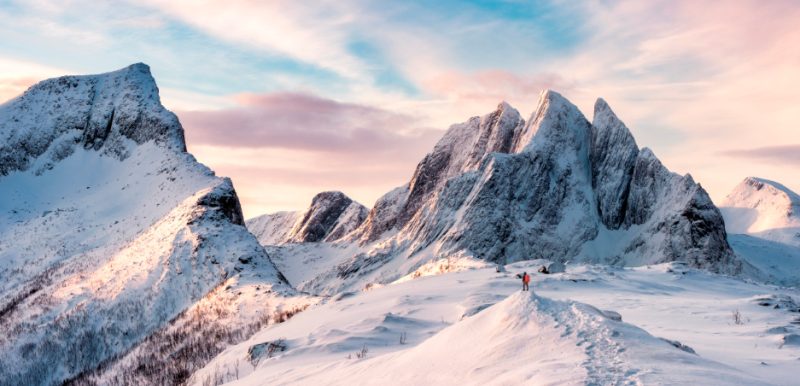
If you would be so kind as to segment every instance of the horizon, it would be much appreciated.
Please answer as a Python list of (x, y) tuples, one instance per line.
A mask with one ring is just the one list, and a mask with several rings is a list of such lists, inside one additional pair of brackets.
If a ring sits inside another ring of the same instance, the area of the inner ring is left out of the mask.
[(670, 171), (692, 175), (719, 205), (727, 193), (748, 176), (774, 180), (797, 192), (800, 188), (800, 138), (794, 126), (798, 120), (800, 48), (793, 44), (800, 36), (793, 26), (800, 13), (790, 2), (740, 2), (736, 6), (698, 5), (692, 2), (636, 4), (631, 2), (537, 3), (447, 2), (430, 7), (414, 2), (377, 8), (360, 2), (328, 3), (315, 7), (280, 2), (231, 5), (149, 1), (142, 5), (126, 2), (85, 7), (51, 1), (6, 3), (0, 6), (3, 33), (8, 37), (0, 46), (0, 101), (12, 98), (37, 81), (56, 76), (109, 72), (138, 61), (150, 64), (165, 106), (181, 118), (190, 152), (220, 175), (232, 177), (247, 218), (280, 210), (304, 210), (318, 191), (338, 190), (369, 207), (384, 193), (409, 181), (416, 165), (450, 125), (491, 112), (500, 101), (506, 101), (528, 119), (541, 89), (554, 89), (578, 106), (589, 121), (595, 99), (603, 97), (632, 132), (639, 146), (651, 148)]

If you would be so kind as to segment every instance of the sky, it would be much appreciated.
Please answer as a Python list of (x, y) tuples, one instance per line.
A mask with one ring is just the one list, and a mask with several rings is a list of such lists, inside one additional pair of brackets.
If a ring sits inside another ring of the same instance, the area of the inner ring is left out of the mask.
[(0, 0), (0, 102), (14, 97), (39, 80), (59, 75), (109, 72), (140, 61), (149, 64), (158, 84), (163, 104), (178, 115), (184, 127), (190, 152), (220, 175), (232, 177), (247, 218), (274, 211), (304, 209), (318, 191), (339, 190), (369, 207), (384, 193), (409, 181), (416, 165), (451, 124), (491, 112), (503, 99), (529, 117), (542, 89), (553, 89), (573, 101), (591, 121), (593, 101), (602, 96), (632, 131), (640, 147), (650, 147), (668, 168), (681, 174), (690, 173), (718, 204), (740, 180), (750, 175), (775, 180), (800, 192), (800, 1), (704, 1), (692, 0), (646, 1), (368, 1), (352, 0), (318, 1), (149, 0), (100, 2), (79, 0)]

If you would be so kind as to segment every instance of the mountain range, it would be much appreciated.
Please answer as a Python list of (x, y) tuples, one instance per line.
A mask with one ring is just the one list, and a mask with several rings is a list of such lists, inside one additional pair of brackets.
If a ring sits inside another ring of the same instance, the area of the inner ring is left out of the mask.
[[(569, 344), (603, 339), (625, 349), (671, 353), (685, 360), (695, 354), (680, 343), (657, 338), (591, 306), (516, 295), (506, 301), (510, 269), (534, 269), (543, 264), (561, 263), (560, 277), (569, 282), (609, 280), (619, 272), (643, 280), (651, 266), (666, 267), (664, 275), (686, 275), (697, 282), (751, 279), (771, 285), (797, 286), (800, 281), (800, 196), (777, 182), (751, 177), (744, 180), (718, 208), (693, 177), (670, 172), (649, 148), (640, 148), (627, 126), (602, 98), (596, 101), (591, 122), (573, 103), (554, 91), (544, 90), (528, 120), (505, 101), (487, 114), (452, 125), (416, 167), (408, 182), (384, 194), (370, 209), (337, 191), (318, 193), (306, 210), (262, 215), (245, 221), (232, 180), (218, 176), (188, 153), (181, 124), (163, 105), (149, 67), (140, 63), (110, 73), (46, 79), (0, 107), (0, 332), (0, 384), (149, 384), (216, 383), (239, 375), (239, 362), (246, 353), (256, 372), (255, 347), (280, 350), (280, 336), (267, 342), (255, 341), (309, 306), (332, 321), (329, 326), (306, 321), (279, 330), (296, 337), (288, 348), (340, 356), (339, 348), (371, 345), (346, 331), (364, 327), (386, 344), (385, 332), (401, 327), (430, 335), (444, 334), (397, 358), (412, 364), (442, 350), (437, 342), (468, 337), (471, 325), (490, 332), (499, 317), (506, 329), (519, 326), (553, 337), (578, 331)], [(485, 315), (449, 329), (431, 321), (438, 307), (435, 295), (412, 292), (396, 295), (405, 281), (473, 270), (470, 299), (457, 299), (459, 281), (442, 277), (449, 299), (443, 307), (464, 320), (490, 308)], [(389, 310), (394, 301), (405, 317), (388, 311), (366, 327), (330, 316), (364, 304), (349, 299), (373, 299), (375, 309)], [(705, 359), (693, 372), (751, 380)], [(599, 382), (622, 379), (590, 367), (586, 376)], [(406, 369), (384, 358), (378, 362), (402, 379)], [(525, 306), (545, 316), (532, 322), (514, 310)], [(514, 334), (505, 331), (503, 350), (515, 352)], [(780, 333), (788, 343), (798, 334), (788, 324)], [(772, 303), (791, 310), (793, 302), (775, 296)], [(641, 337), (633, 340), (612, 335), (614, 328)], [(673, 366), (661, 357), (641, 366)], [(387, 286), (388, 297), (364, 295)], [(601, 326), (609, 335), (588, 334), (593, 325)], [(222, 363), (227, 367), (223, 376), (208, 369)], [(414, 319), (419, 301), (426, 318)], [(601, 358), (610, 367), (619, 353)], [(492, 358), (491, 364), (498, 367), (506, 358)], [(666, 292), (678, 287), (652, 284)]]

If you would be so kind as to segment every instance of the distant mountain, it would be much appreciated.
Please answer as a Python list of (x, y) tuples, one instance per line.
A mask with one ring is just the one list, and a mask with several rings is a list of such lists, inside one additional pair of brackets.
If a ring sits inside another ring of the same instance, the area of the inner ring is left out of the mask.
[[(267, 320), (277, 308), (291, 305), (295, 295), (257, 240), (246, 230), (237, 195), (229, 179), (218, 177), (186, 152), (183, 130), (176, 116), (161, 106), (157, 88), (147, 65), (135, 64), (118, 71), (92, 76), (67, 76), (40, 82), (18, 97), (0, 106), (0, 327), (0, 384), (57, 384), (77, 376), (103, 376), (107, 383), (178, 383), (193, 366), (199, 367), (228, 344), (245, 338)], [(173, 359), (154, 368), (152, 351)], [(245, 304), (248, 312), (237, 312)]]
[(728, 232), (738, 234), (747, 234), (770, 240), (800, 247), (800, 196), (780, 183), (756, 177), (748, 177), (733, 189), (722, 204), (720, 208), (723, 214)]
[(703, 188), (690, 177), (669, 172), (649, 149), (639, 149), (629, 130), (601, 98), (595, 105), (594, 121), (590, 123), (574, 105), (554, 91), (544, 91), (535, 110), (527, 122), (508, 103), (501, 103), (494, 112), (451, 126), (434, 148), (418, 165), (409, 183), (397, 188), (380, 198), (360, 227), (335, 243), (339, 248), (302, 249), (287, 247), (286, 251), (275, 250), (275, 257), (286, 265), (285, 259), (309, 260), (297, 256), (327, 254), (328, 265), (335, 260), (335, 267), (315, 277), (295, 284), (311, 292), (328, 293), (372, 283), (386, 283), (411, 272), (430, 261), (451, 256), (466, 256), (502, 264), (533, 258), (632, 266), (677, 261), (716, 272), (739, 273), (742, 267), (727, 243), (722, 217)]
[(262, 245), (277, 245), (285, 243), (296, 243), (326, 241), (336, 241), (354, 230), (365, 220), (368, 212), (367, 208), (340, 192), (331, 191), (317, 194), (312, 200), (310, 207), (304, 212), (281, 212), (259, 216), (247, 221), (247, 227), (258, 239)]

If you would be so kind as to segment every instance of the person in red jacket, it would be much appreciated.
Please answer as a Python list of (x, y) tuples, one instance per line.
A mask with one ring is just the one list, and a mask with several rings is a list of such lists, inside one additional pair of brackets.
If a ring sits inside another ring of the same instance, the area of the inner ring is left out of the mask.
[(531, 278), (529, 274), (526, 273), (528, 272), (523, 272), (523, 274), (519, 275), (518, 273), (517, 277), (522, 279), (523, 287), (522, 291), (529, 291), (529, 285)]

